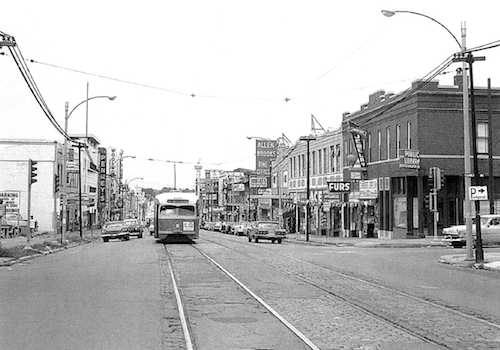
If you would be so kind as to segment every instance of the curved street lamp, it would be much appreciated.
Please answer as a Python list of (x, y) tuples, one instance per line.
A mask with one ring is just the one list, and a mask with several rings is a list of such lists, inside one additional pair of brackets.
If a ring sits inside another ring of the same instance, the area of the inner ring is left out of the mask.
[[(468, 80), (466, 66), (466, 60), (462, 60), (462, 65), (463, 104), (464, 136), (464, 185), (466, 194), (464, 199), (466, 231), (466, 260), (474, 260), (473, 255), (473, 242), (472, 231), (471, 208), (471, 201), (466, 193), (471, 186), (471, 178), (472, 174), (471, 169), (471, 138), (469, 108), (469, 101)], [(421, 13), (410, 11), (397, 11), (381, 10), (382, 14), (387, 17), (391, 17), (398, 13), (406, 13), (416, 15), (427, 18), (436, 23), (446, 30), (449, 33), (460, 48), (462, 57), (465, 57), (466, 46), (465, 23), (462, 26), (462, 43), (460, 43), (453, 33), (445, 26), (434, 18)], [(479, 249), (479, 258), (482, 259), (482, 251)]]
[[(95, 96), (86, 99), (77, 104), (68, 114), (69, 105), (67, 101), (65, 104), (65, 130), (64, 128), (65, 136), (63, 150), (63, 167), (62, 172), (63, 176), (62, 185), (63, 198), (62, 207), (63, 207), (62, 220), (61, 243), (65, 244), (67, 213), (66, 214), (67, 202), (67, 150), (68, 136), (67, 132), (68, 128), (68, 120), (71, 115), (77, 107), (93, 99), (102, 98), (106, 98), (110, 100), (116, 99), (116, 96)], [(81, 177), (79, 180), (79, 204), (80, 210), (79, 217), (79, 225), (80, 235), (82, 238), (83, 234), (81, 211)], [(79, 174), (80, 172), (80, 163), (79, 165)], [(55, 230), (55, 234), (58, 232)]]

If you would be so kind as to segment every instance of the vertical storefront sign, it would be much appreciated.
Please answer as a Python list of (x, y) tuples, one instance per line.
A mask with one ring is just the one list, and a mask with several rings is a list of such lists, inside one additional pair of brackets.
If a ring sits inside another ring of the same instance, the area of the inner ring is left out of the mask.
[(272, 161), (276, 160), (277, 156), (277, 152), (278, 140), (256, 140), (256, 173), (260, 179), (261, 178), (266, 179), (266, 187), (269, 188), (271, 187), (271, 165)]
[(106, 148), (99, 147), (101, 148), (98, 149), (99, 153), (99, 208), (101, 208), (105, 207), (106, 201), (106, 182), (107, 160), (107, 152)]

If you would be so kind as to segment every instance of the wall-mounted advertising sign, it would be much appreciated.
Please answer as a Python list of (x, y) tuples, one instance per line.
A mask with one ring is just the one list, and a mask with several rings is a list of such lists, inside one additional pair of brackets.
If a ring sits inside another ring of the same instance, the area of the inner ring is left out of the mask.
[(266, 177), (250, 177), (250, 188), (268, 188), (268, 178)]
[(419, 150), (407, 149), (400, 149), (400, 160), (399, 167), (402, 168), (416, 169), (420, 169), (420, 161)]
[[(271, 162), (275, 160), (277, 156), (277, 152), (278, 140), (256, 140), (256, 173), (259, 175), (266, 176), (266, 187), (270, 189), (271, 181)], [(260, 186), (253, 186), (256, 187), (262, 187)]]
[(5, 205), (7, 211), (18, 210), (20, 209), (20, 191), (0, 191), (0, 199), (3, 203), (3, 205)]
[(359, 182), (359, 195), (360, 199), (374, 199), (378, 198), (378, 180), (376, 179), (371, 179), (369, 180), (363, 180)]

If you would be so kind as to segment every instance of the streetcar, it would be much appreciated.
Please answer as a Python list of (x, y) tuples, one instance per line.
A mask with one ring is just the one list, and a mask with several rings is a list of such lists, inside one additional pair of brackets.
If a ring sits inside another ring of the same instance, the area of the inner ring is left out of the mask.
[(159, 194), (155, 197), (154, 214), (154, 237), (161, 241), (181, 240), (186, 239), (193, 240), (198, 239), (199, 235), (200, 218), (199, 213), (199, 199), (196, 193), (188, 192), (167, 192)]

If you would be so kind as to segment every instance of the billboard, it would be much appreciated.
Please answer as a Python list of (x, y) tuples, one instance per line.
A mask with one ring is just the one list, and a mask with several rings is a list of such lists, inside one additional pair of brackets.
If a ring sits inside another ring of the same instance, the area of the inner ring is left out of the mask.
[(260, 179), (259, 185), (255, 185), (258, 183), (254, 180), (254, 186), (252, 186), (252, 181), (250, 187), (262, 187), (271, 188), (271, 165), (272, 161), (276, 160), (277, 154), (278, 140), (269, 140), (257, 139), (256, 142), (256, 174), (259, 176), (253, 179)]

